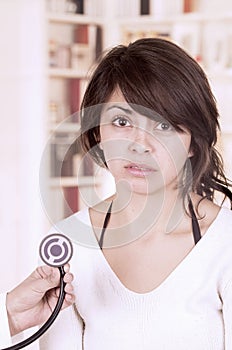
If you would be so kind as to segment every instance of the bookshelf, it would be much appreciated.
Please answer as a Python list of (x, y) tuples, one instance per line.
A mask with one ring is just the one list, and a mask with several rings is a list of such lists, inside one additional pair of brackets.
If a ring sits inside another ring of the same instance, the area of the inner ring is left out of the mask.
[[(200, 63), (207, 74), (216, 97), (221, 115), (221, 148), (224, 154), (227, 175), (232, 178), (232, 167), (230, 157), (230, 151), (232, 147), (232, 131), (230, 111), (230, 101), (232, 94), (232, 6), (229, 0), (217, 1), (213, 0), (209, 9), (207, 0), (176, 0), (175, 2), (167, 0), (152, 0), (148, 1), (142, 0), (104, 0), (100, 2), (96, 0), (83, 0), (81, 13), (76, 13), (65, 10), (72, 1), (56, 0), (48, 1), (49, 12), (45, 15), (47, 26), (47, 42), (48, 62), (47, 66), (48, 96), (48, 131), (53, 144), (59, 149), (60, 144), (67, 152), (71, 145), (70, 137), (74, 141), (78, 134), (79, 125), (77, 112), (81, 101), (90, 72), (99, 53), (112, 47), (117, 44), (126, 43), (142, 37), (151, 36), (159, 36), (175, 42), (184, 48)], [(49, 187), (51, 195), (52, 208), (54, 220), (60, 219), (65, 216), (64, 207), (60, 193), (61, 189), (72, 189), (76, 194), (80, 190), (78, 202), (73, 206), (79, 209), (88, 204), (92, 204), (100, 198), (102, 193), (107, 193), (106, 186), (112, 186), (112, 181), (107, 182), (107, 176), (102, 176), (101, 171), (92, 164), (87, 173), (82, 172), (80, 176), (73, 175), (77, 163), (81, 159), (78, 155), (79, 150), (74, 150), (66, 173), (54, 176), (54, 169), (49, 172)], [(56, 3), (55, 9), (51, 10), (50, 2)], [(49, 162), (51, 165), (54, 152), (50, 156)], [(145, 13), (141, 15), (141, 9), (145, 9)], [(75, 166), (72, 158), (76, 159)], [(86, 195), (87, 201), (83, 200)]]
[(45, 163), (47, 170), (47, 184), (43, 202), (48, 215), (51, 221), (55, 222), (69, 215), (85, 206), (90, 205), (95, 201), (99, 200), (96, 195), (96, 191), (100, 191), (101, 184), (99, 172), (97, 172), (93, 163), (83, 158), (77, 142), (79, 127), (79, 108), (81, 100), (88, 78), (88, 72), (101, 50), (101, 31), (100, 22), (93, 17), (83, 14), (65, 12), (64, 1), (48, 1), (46, 15), (47, 41), (46, 45), (47, 55), (46, 73), (47, 77), (47, 108), (48, 142), (46, 148)]

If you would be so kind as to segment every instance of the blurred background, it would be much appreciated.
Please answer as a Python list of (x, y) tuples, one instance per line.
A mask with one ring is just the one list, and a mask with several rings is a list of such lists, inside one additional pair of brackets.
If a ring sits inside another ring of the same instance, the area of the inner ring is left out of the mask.
[(227, 175), (232, 178), (232, 163), (230, 154), (232, 145), (231, 101), (232, 97), (232, 1), (226, 0), (126, 0), (0, 0), (0, 78), (1, 118), (0, 136), (1, 152), (1, 170), (0, 175), (1, 191), (0, 226), (1, 233), (0, 258), (2, 273), (0, 284), (0, 291), (6, 291), (27, 276), (38, 263), (38, 248), (41, 239), (53, 223), (86, 206), (113, 191), (114, 187), (112, 179), (94, 165), (88, 158), (84, 158), (76, 142), (79, 125), (79, 106), (90, 74), (95, 61), (101, 52), (119, 43), (127, 43), (141, 37), (162, 37), (175, 42), (184, 48), (201, 64), (208, 76), (218, 104), (222, 133), (219, 139), (218, 148), (223, 152)]

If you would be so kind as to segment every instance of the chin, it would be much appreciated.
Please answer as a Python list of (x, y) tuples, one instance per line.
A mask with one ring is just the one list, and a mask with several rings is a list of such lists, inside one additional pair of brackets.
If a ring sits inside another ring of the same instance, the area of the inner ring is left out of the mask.
[(166, 189), (167, 188), (160, 184), (154, 184), (147, 186), (147, 184), (133, 184), (132, 182), (131, 187), (131, 191), (134, 193), (144, 195), (153, 195), (162, 194), (162, 195), (165, 193)]

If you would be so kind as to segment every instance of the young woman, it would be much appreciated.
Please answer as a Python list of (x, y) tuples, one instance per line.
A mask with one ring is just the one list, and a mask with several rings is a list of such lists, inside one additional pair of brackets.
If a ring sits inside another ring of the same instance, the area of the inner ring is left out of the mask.
[[(168, 41), (153, 38), (139, 40), (126, 46), (121, 45), (113, 49), (101, 59), (89, 83), (82, 103), (81, 124), (81, 141), (85, 152), (89, 153), (98, 164), (107, 168), (115, 178), (116, 194), (89, 208), (74, 214), (54, 227), (51, 231), (64, 228), (70, 232), (74, 245), (74, 253), (71, 263), (75, 278), (67, 271), (67, 297), (65, 307), (76, 301), (72, 307), (66, 308), (49, 331), (41, 339), (41, 349), (126, 349), (169, 349), (228, 350), (232, 348), (232, 215), (231, 210), (216, 203), (218, 192), (232, 199), (224, 173), (221, 158), (215, 148), (219, 126), (216, 104), (206, 77), (199, 65), (189, 55), (176, 45)], [(43, 275), (35, 281), (28, 279), (8, 294), (6, 306), (12, 335), (34, 324), (43, 322), (49, 313), (46, 308), (50, 304), (51, 292), (58, 283), (57, 277), (53, 285), (45, 287), (37, 300), (33, 291), (35, 283), (42, 286)], [(21, 290), (28, 294), (28, 301), (19, 308)], [(36, 323), (29, 316), (32, 309), (37, 316)], [(21, 329), (15, 321), (20, 319)], [(35, 309), (38, 304), (43, 308)]]

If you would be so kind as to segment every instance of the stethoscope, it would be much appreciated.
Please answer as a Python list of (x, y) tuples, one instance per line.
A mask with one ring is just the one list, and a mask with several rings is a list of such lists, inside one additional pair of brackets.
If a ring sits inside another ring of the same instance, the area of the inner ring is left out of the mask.
[(62, 234), (56, 233), (47, 236), (43, 239), (40, 245), (39, 251), (41, 259), (48, 265), (58, 268), (60, 273), (60, 291), (57, 303), (50, 317), (49, 318), (36, 333), (24, 340), (18, 343), (6, 348), (0, 350), (16, 350), (21, 349), (29, 345), (41, 337), (45, 333), (55, 320), (59, 313), (61, 309), (65, 296), (65, 290), (64, 292), (65, 284), (63, 278), (65, 274), (64, 267), (65, 264), (68, 263), (71, 258), (73, 253), (73, 249), (71, 241), (67, 237)]

